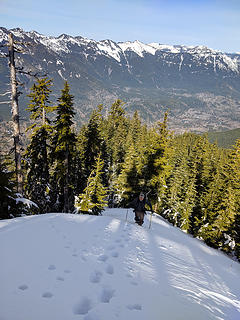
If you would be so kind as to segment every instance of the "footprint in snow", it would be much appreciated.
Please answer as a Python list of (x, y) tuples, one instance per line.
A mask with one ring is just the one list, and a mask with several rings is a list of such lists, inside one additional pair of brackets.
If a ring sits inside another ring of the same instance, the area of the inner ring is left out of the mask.
[(78, 254), (72, 254), (73, 257), (78, 257)]
[(55, 278), (60, 281), (64, 281), (65, 279), (64, 278), (59, 276), (60, 277)]
[(121, 241), (121, 239), (116, 239), (115, 241), (116, 243), (120, 243)]
[(114, 290), (109, 287), (104, 287), (106, 288), (103, 288), (100, 294), (100, 302), (105, 303), (109, 303), (112, 298), (113, 298), (115, 291), (116, 290)]
[(112, 257), (117, 258), (119, 255), (120, 254), (116, 251), (113, 251), (111, 254)]
[(142, 306), (139, 304), (134, 304), (132, 305), (127, 305), (127, 308), (130, 310), (138, 310), (138, 311), (142, 310)]
[(95, 283), (99, 283), (101, 280), (102, 276), (102, 272), (95, 270), (95, 271), (91, 273), (90, 278), (90, 282)]
[(107, 264), (106, 270), (105, 268), (106, 273), (111, 275), (114, 274), (114, 269), (112, 265), (110, 263), (108, 266)]
[(104, 254), (100, 255), (97, 259), (99, 261), (101, 261), (105, 262), (108, 258), (108, 256)]
[(25, 284), (21, 285), (17, 288), (23, 291), (28, 289), (28, 286)]
[(81, 258), (85, 263), (87, 260), (87, 258), (83, 255), (82, 254)]
[(49, 298), (53, 297), (53, 294), (50, 292), (46, 292), (42, 294), (42, 297), (45, 298)]
[(135, 281), (131, 281), (130, 283), (135, 286), (137, 286), (139, 284)]
[(66, 274), (71, 273), (71, 270), (67, 269), (66, 269), (65, 268), (64, 273), (68, 273)]
[(49, 265), (48, 270), (55, 270), (56, 269), (55, 265)]
[(76, 315), (84, 315), (88, 313), (92, 308), (93, 307), (92, 302), (88, 297), (83, 297), (78, 303), (77, 302), (73, 308), (73, 313)]
[(134, 277), (129, 273), (125, 275), (127, 276), (126, 277), (130, 278)]
[(107, 247), (108, 250), (112, 250), (116, 248), (115, 247), (114, 245), (111, 245)]

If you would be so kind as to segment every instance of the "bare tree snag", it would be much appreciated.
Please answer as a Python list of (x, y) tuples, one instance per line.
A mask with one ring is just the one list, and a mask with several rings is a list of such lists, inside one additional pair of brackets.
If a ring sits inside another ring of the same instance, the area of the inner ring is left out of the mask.
[(12, 115), (14, 134), (14, 139), (15, 161), (15, 166), (17, 181), (17, 191), (22, 194), (23, 194), (23, 177), (21, 164), (21, 160), (20, 137), (20, 130), (19, 115), (18, 98), (17, 85), (16, 76), (16, 72), (14, 56), (14, 49), (13, 36), (10, 32), (9, 37), (9, 43), (8, 47), (9, 53), (9, 60), (10, 74), (11, 88), (12, 98), (11, 96)]

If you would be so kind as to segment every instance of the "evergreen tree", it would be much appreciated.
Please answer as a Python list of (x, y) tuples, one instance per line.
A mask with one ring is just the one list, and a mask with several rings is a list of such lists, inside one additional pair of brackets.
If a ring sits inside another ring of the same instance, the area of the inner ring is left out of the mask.
[(98, 154), (102, 151), (101, 148), (103, 141), (101, 134), (102, 123), (103, 119), (101, 112), (102, 112), (102, 105), (99, 105), (92, 113), (90, 117), (90, 119), (86, 127), (85, 134), (84, 160), (85, 173), (86, 177), (88, 177), (92, 171), (95, 165), (95, 160)]
[(37, 83), (33, 85), (31, 89), (31, 93), (27, 96), (30, 98), (30, 102), (26, 110), (30, 112), (31, 113), (30, 118), (31, 119), (35, 121), (32, 126), (28, 128), (31, 129), (37, 126), (44, 126), (50, 123), (50, 121), (48, 117), (47, 118), (47, 114), (53, 111), (55, 109), (51, 106), (50, 105), (49, 96), (52, 91), (50, 88), (51, 88), (52, 84), (52, 79), (43, 78), (41, 79), (37, 79)]
[(99, 154), (95, 164), (95, 166), (88, 179), (86, 188), (85, 188), (83, 193), (79, 195), (75, 205), (78, 210), (83, 213), (90, 213), (96, 215), (100, 215), (106, 205), (107, 201), (105, 200), (107, 195), (107, 191), (102, 182), (103, 169), (104, 163), (101, 159), (101, 155)]
[(104, 123), (104, 138), (106, 142), (106, 149), (109, 156), (109, 166), (110, 170), (109, 175), (109, 179), (114, 183), (121, 171), (125, 156), (126, 150), (126, 142), (128, 131), (129, 125), (129, 121), (126, 117), (125, 109), (124, 111), (123, 107), (123, 103), (121, 100), (117, 100), (116, 102), (112, 104), (109, 114), (107, 118)]
[(14, 200), (15, 195), (13, 191), (14, 185), (11, 180), (13, 173), (9, 172), (7, 169), (6, 164), (3, 163), (1, 159), (0, 160), (0, 219), (7, 219), (12, 217), (13, 215), (12, 209), (13, 209)]
[(138, 165), (139, 155), (137, 151), (134, 146), (133, 141), (127, 149), (124, 163), (120, 174), (119, 175), (117, 180), (115, 186), (121, 198), (121, 205), (125, 205), (130, 202), (131, 198), (134, 195), (140, 192), (141, 190), (140, 182), (141, 176), (138, 171)]
[(33, 201), (38, 204), (41, 213), (45, 212), (49, 210), (51, 201), (49, 196), (49, 192), (51, 189), (49, 183), (49, 172), (48, 149), (47, 145), (50, 131), (51, 133), (50, 121), (46, 115), (55, 109), (50, 106), (49, 96), (51, 92), (52, 81), (46, 78), (42, 79), (38, 79), (36, 84), (34, 84), (29, 95), (30, 99), (30, 103), (27, 110), (31, 112), (30, 118), (35, 121), (27, 130), (32, 130), (32, 134), (30, 143), (27, 148), (25, 156), (25, 164), (27, 171), (27, 176), (25, 188), (27, 196)]
[(240, 144), (240, 139), (238, 140), (237, 140), (233, 150), (230, 155), (230, 158), (228, 162), (229, 166), (229, 179), (231, 183), (232, 192), (230, 189), (232, 200), (231, 202), (234, 207), (234, 219), (230, 229), (230, 233), (231, 241), (228, 241), (230, 246), (232, 250), (235, 254), (239, 261), (240, 261), (240, 199)]
[(78, 137), (77, 145), (78, 155), (77, 154), (78, 162), (78, 176), (82, 177), (82, 181), (78, 180), (78, 184), (79, 186), (78, 191), (82, 192), (86, 186), (87, 180), (90, 174), (95, 166), (95, 160), (99, 153), (101, 153), (103, 162), (104, 162), (103, 171), (104, 173), (102, 177), (104, 186), (107, 186), (108, 183), (109, 159), (108, 155), (106, 151), (106, 143), (104, 139), (104, 126), (102, 112), (103, 106), (99, 105), (92, 113), (90, 117), (89, 122), (81, 128)]
[(167, 120), (168, 114), (166, 111), (163, 122), (157, 122), (157, 128), (152, 132), (151, 145), (148, 151), (148, 157), (146, 167), (145, 169), (147, 173), (146, 177), (148, 181), (148, 185), (151, 191), (154, 196), (153, 201), (155, 202), (156, 206), (155, 205), (156, 210), (160, 210), (161, 207), (162, 209), (164, 196), (166, 192), (166, 182), (170, 175), (171, 171), (171, 167), (169, 159), (171, 152), (170, 142), (171, 140), (171, 136), (167, 128)]
[(74, 181), (75, 171), (74, 164), (76, 137), (72, 129), (74, 113), (75, 114), (73, 106), (73, 96), (69, 93), (70, 89), (68, 84), (66, 81), (61, 96), (58, 100), (57, 115), (53, 128), (54, 131), (52, 139), (51, 161), (53, 165), (52, 180), (52, 184), (55, 190), (55, 198), (57, 195), (58, 210), (68, 212), (72, 210), (74, 205)]

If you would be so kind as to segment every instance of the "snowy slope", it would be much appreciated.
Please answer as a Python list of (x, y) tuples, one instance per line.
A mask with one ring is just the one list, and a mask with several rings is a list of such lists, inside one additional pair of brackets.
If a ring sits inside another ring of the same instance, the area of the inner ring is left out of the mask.
[(132, 211), (128, 212), (127, 223), (125, 220), (127, 209), (109, 209), (100, 217), (82, 215), (60, 214), (50, 214), (0, 221), (0, 250), (1, 254), (0, 273), (0, 320), (71, 320), (75, 319), (94, 320), (111, 320), (115, 319), (130, 320), (185, 320), (189, 319), (202, 320), (216, 319), (231, 320), (240, 320), (240, 265), (219, 252), (210, 248), (173, 227), (159, 217), (153, 217), (152, 228), (148, 228), (148, 217), (143, 228), (134, 224)]

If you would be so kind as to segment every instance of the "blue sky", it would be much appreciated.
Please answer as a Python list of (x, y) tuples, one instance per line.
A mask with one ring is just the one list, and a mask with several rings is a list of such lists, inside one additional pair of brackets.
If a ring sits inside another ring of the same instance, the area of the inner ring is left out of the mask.
[(57, 36), (63, 33), (69, 34), (74, 36), (79, 35), (96, 40), (109, 39), (116, 41), (140, 40), (145, 43), (155, 42), (166, 44), (205, 45), (211, 48), (229, 52), (240, 52), (240, 0), (40, 0), (0, 0), (0, 26), (8, 28), (20, 27), (27, 31), (35, 30), (43, 34)]

